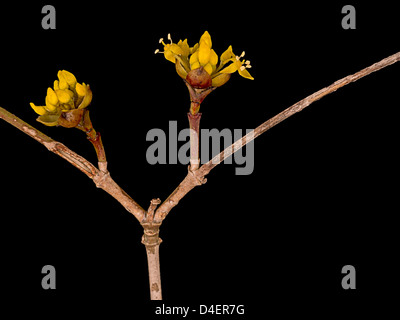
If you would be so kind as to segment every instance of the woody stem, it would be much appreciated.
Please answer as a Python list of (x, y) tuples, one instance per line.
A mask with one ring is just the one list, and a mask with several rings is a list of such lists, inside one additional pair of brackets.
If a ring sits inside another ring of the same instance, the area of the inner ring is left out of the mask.
[(151, 300), (162, 300), (161, 279), (160, 269), (159, 250), (159, 246), (162, 241), (159, 237), (159, 228), (162, 223), (157, 223), (149, 220), (149, 215), (147, 215), (146, 219), (141, 223), (144, 229), (144, 234), (142, 238), (142, 243), (145, 245), (146, 249), (148, 264), (149, 279), (150, 291), (150, 296)]
[(105, 150), (102, 141), (100, 133), (95, 130), (93, 126), (89, 115), (89, 111), (87, 110), (86, 110), (83, 117), (81, 122), (78, 126), (77, 128), (85, 132), (87, 136), (87, 138), (92, 144), (96, 152), (100, 168), (102, 170), (104, 169), (106, 172), (106, 163), (107, 163), (106, 159)]
[(200, 164), (199, 149), (199, 137), (201, 113), (191, 114), (189, 111), (188, 116), (190, 131), (190, 168), (193, 172), (194, 171), (198, 169)]
[(94, 128), (92, 131), (86, 132), (88, 140), (91, 142), (94, 147), (95, 148), (99, 163), (100, 162), (106, 162), (106, 157), (104, 147), (102, 142), (100, 133), (95, 131)]

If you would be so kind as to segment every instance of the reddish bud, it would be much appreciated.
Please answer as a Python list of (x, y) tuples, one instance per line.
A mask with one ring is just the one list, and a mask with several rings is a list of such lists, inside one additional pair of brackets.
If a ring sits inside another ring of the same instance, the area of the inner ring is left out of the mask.
[(210, 75), (205, 71), (203, 67), (202, 67), (189, 71), (186, 77), (186, 81), (194, 88), (199, 89), (204, 89), (210, 87), (212, 84), (212, 80)]
[(75, 110), (65, 111), (67, 112), (62, 112), (60, 117), (58, 120), (58, 124), (66, 128), (71, 128), (75, 127), (80, 123), (82, 118), (85, 111), (85, 109), (73, 109)]

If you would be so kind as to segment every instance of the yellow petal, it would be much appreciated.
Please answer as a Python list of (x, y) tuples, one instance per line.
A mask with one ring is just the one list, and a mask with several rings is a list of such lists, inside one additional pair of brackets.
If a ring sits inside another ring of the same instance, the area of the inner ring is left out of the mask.
[(81, 103), (78, 107), (78, 109), (82, 109), (85, 108), (91, 103), (92, 99), (92, 92), (89, 85), (85, 85), (84, 83), (85, 87), (86, 93), (84, 97), (82, 102)]
[(189, 62), (191, 64), (195, 64), (193, 63), (198, 62), (198, 51), (194, 52), (190, 57)]
[(247, 79), (249, 79), (254, 80), (254, 79), (247, 70), (246, 68), (239, 68), (238, 71), (239, 74), (243, 77)]
[(77, 81), (75, 76), (71, 73), (65, 70), (61, 70), (63, 71), (59, 71), (59, 73), (61, 72), (62, 75), (65, 80), (70, 87), (74, 87)]
[(75, 95), (74, 92), (68, 89), (66, 89), (65, 92), (66, 92), (70, 95), (71, 101), (73, 99)]
[(58, 101), (57, 95), (56, 94), (53, 90), (52, 88), (48, 88), (47, 91), (47, 98), (50, 104), (51, 103), (53, 105), (57, 105)]
[(233, 73), (238, 70), (238, 65), (235, 63), (233, 63), (231, 64), (220, 71), (220, 73)]
[(175, 54), (169, 50), (168, 51), (164, 51), (164, 57), (169, 61), (173, 63), (175, 63), (176, 59), (175, 58)]
[(71, 91), (67, 89), (63, 90), (56, 90), (56, 94), (60, 102), (64, 104), (68, 103), (71, 99), (73, 95), (73, 92), (71, 97), (71, 94), (67, 92), (70, 91), (71, 93)]
[(54, 82), (54, 90), (59, 90), (60, 89), (59, 86), (59, 82), (60, 81), (56, 80)]
[(227, 50), (224, 52), (222, 54), (220, 58), (221, 64), (225, 64), (225, 63), (229, 62), (230, 59), (235, 57), (235, 56), (232, 50), (232, 46), (229, 46)]
[(178, 43), (178, 45), (182, 50), (183, 53), (182, 54), (183, 56), (188, 57), (189, 53), (190, 53), (190, 49), (188, 43), (187, 44), (187, 39), (183, 40), (185, 41), (180, 40)]
[(30, 103), (30, 105), (37, 114), (42, 115), (46, 114), (47, 111), (46, 110), (43, 106), (37, 106), (33, 103)]
[(191, 70), (192, 70), (196, 69), (200, 67), (200, 63), (197, 61), (192, 64), (191, 65)]
[(199, 46), (199, 45), (197, 42), (194, 46), (189, 49), (189, 53), (192, 54), (197, 51), (197, 50)]
[(48, 96), (46, 96), (45, 103), (46, 105), (44, 107), (47, 111), (52, 113), (56, 111), (57, 109), (57, 107), (49, 102), (49, 100)]
[(76, 86), (76, 88), (75, 88), (78, 95), (82, 97), (86, 95), (86, 87), (81, 84), (77, 83)]
[(215, 87), (219, 87), (226, 83), (230, 78), (231, 76), (231, 74), (227, 73), (217, 73), (212, 79), (212, 86)]
[(68, 89), (69, 88), (68, 84), (66, 80), (62, 74), (60, 70), (58, 73), (59, 83), (58, 82), (59, 89), (64, 90), (64, 89)]
[(175, 56), (178, 55), (183, 55), (183, 49), (176, 44), (172, 43), (173, 44), (168, 44), (164, 46), (164, 56), (167, 60), (172, 62), (175, 63), (176, 61)]
[(182, 48), (176, 44), (173, 43), (169, 45), (169, 50), (171, 50), (174, 54), (178, 55), (182, 55), (184, 52)]
[(212, 43), (210, 33), (209, 35), (208, 31), (205, 31), (203, 35), (201, 37), (199, 42), (200, 42), (204, 41), (210, 49), (212, 47)]
[(206, 72), (210, 75), (212, 74), (213, 70), (213, 68), (211, 64), (209, 63), (205, 65), (204, 68)]
[(204, 41), (200, 43), (198, 52), (198, 59), (201, 65), (205, 66), (209, 61), (210, 60), (211, 48), (207, 45), (208, 44)]
[(218, 56), (212, 48), (210, 55), (210, 63), (214, 66), (216, 66), (218, 62)]

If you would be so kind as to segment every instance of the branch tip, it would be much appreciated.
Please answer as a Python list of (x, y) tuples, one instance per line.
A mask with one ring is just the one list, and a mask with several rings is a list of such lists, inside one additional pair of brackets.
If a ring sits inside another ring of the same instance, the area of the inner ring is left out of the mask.
[(154, 199), (153, 198), (150, 202), (150, 205), (145, 215), (145, 217), (143, 221), (145, 223), (147, 222), (152, 223), (154, 219), (154, 214), (157, 207), (161, 202), (162, 201), (158, 198)]

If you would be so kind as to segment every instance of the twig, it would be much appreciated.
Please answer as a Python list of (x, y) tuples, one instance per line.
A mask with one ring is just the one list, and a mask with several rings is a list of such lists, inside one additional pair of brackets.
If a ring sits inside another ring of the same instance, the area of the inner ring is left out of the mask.
[(314, 93), (302, 100), (296, 103), (262, 124), (247, 134), (203, 165), (197, 171), (190, 171), (184, 179), (168, 198), (160, 205), (155, 214), (155, 221), (162, 221), (167, 215), (173, 207), (175, 207), (184, 196), (195, 187), (206, 182), (205, 176), (214, 168), (232, 154), (237, 151), (263, 133), (296, 113), (301, 111), (314, 102), (348, 84), (354, 82), (367, 75), (400, 61), (400, 51), (352, 75), (347, 76), (335, 82), (331, 85), (320, 90)]
[(144, 218), (143, 222), (147, 222), (151, 223), (153, 222), (154, 214), (155, 210), (157, 207), (161, 202), (162, 201), (158, 198), (156, 199), (152, 199), (150, 203), (150, 205), (147, 211), (145, 218)]
[(127, 211), (131, 213), (141, 222), (145, 215), (145, 210), (141, 207), (119, 187), (111, 177), (109, 173), (106, 169), (106, 162), (99, 162), (100, 171), (91, 163), (61, 143), (52, 139), (32, 126), (28, 124), (21, 119), (0, 107), (0, 118), (4, 120), (28, 135), (46, 147), (50, 151), (58, 155), (73, 165), (93, 180), (97, 187), (102, 189), (108, 193), (121, 203)]
[(188, 116), (190, 132), (190, 166), (192, 170), (196, 170), (200, 167), (199, 145), (200, 129), (200, 125), (201, 113), (191, 114), (189, 111)]

